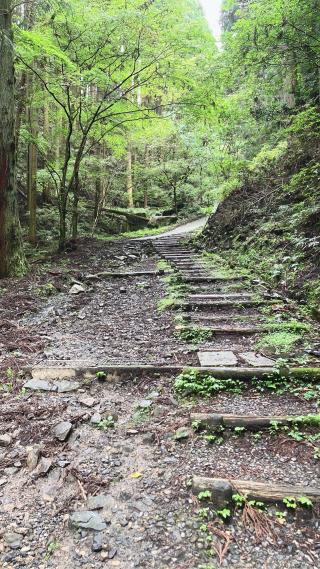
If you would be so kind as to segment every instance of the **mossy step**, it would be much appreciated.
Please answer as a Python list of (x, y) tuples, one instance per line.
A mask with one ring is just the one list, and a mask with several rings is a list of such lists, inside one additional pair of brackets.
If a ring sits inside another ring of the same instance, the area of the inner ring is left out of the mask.
[(215, 507), (223, 507), (232, 504), (232, 494), (240, 494), (251, 500), (256, 500), (264, 502), (279, 502), (288, 497), (298, 499), (301, 497), (307, 497), (313, 502), (320, 502), (320, 488), (311, 487), (302, 485), (279, 484), (250, 480), (214, 478), (194, 476), (192, 482), (193, 493), (198, 496), (200, 492), (209, 491), (210, 495), (209, 499)]
[(207, 276), (184, 276), (183, 279), (185, 282), (194, 283), (198, 283), (223, 282), (232, 282), (237, 281), (244, 280), (245, 277), (241, 276), (234, 276), (214, 275), (211, 275)]
[(199, 300), (197, 301), (205, 300), (209, 300), (230, 299), (237, 300), (256, 299), (252, 293), (234, 293), (226, 292), (224, 293), (211, 293), (205, 294), (207, 293), (191, 294), (187, 296), (188, 300)]

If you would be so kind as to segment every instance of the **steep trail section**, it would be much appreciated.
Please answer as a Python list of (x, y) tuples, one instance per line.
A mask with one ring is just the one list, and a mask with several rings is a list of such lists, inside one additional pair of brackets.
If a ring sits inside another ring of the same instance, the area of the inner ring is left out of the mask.
[(136, 240), (152, 240), (157, 241), (164, 237), (168, 237), (176, 235), (186, 235), (203, 228), (208, 220), (208, 216), (203, 217), (195, 220), (181, 225), (173, 229), (158, 235), (139, 238)]
[[(264, 566), (274, 569), (310, 569), (319, 565), (317, 505), (320, 485), (319, 469), (316, 457), (318, 425), (310, 420), (317, 412), (317, 359), (310, 357), (311, 374), (293, 357), (289, 364), (298, 368), (293, 375), (275, 365), (274, 359), (255, 347), (265, 325), (265, 308), (277, 306), (279, 313), (294, 309), (244, 275), (224, 272), (194, 251), (184, 236), (172, 235), (155, 240), (153, 245), (136, 241), (114, 246), (117, 259), (104, 263), (102, 247), (90, 269), (84, 262), (74, 278), (86, 289), (74, 297), (67, 312), (51, 321), (50, 301), (28, 320), (29, 326), (36, 318), (38, 333), (44, 332), (51, 338), (45, 354), (40, 352), (28, 361), (30, 376), (17, 381), (1, 398), (0, 433), (4, 435), (0, 457), (0, 514), (2, 523), (0, 557), (3, 568), (101, 569), (105, 567), (160, 569), (217, 569), (221, 564), (235, 569), (259, 569)], [(261, 495), (254, 494), (256, 502), (263, 502), (264, 511), (244, 499), (235, 509), (232, 497), (247, 487)], [(279, 486), (296, 496), (293, 509), (286, 508), (279, 493)], [(165, 294), (174, 296), (168, 311), (158, 312), (158, 303)], [(53, 298), (61, 307), (68, 297), (69, 283), (65, 293)], [(296, 500), (311, 497), (314, 507), (303, 506)], [(233, 515), (229, 524), (222, 521), (227, 509)], [(112, 271), (125, 277), (101, 276)], [(308, 416), (310, 421), (296, 422), (300, 416)], [(278, 505), (269, 507), (277, 492)], [(260, 356), (270, 360), (261, 366)]]

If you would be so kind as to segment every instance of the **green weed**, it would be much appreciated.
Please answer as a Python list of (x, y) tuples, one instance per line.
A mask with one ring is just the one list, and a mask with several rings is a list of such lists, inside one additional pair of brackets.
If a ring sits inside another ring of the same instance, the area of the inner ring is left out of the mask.
[(229, 379), (219, 379), (214, 377), (209, 374), (201, 374), (196, 370), (189, 370), (183, 372), (176, 378), (174, 386), (175, 391), (180, 395), (185, 396), (195, 395), (205, 397), (213, 396), (222, 391), (227, 391), (233, 393), (241, 393), (245, 386), (243, 382), (239, 380)]

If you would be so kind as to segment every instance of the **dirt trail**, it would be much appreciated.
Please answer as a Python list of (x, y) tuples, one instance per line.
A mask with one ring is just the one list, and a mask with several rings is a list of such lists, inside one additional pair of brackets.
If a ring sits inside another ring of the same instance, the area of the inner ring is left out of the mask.
[[(191, 428), (190, 413), (273, 415), (303, 415), (317, 412), (316, 395), (311, 387), (262, 392), (250, 381), (234, 384), (231, 390), (218, 389), (208, 397), (183, 396), (177, 387), (175, 365), (199, 367), (199, 352), (232, 353), (238, 370), (249, 367), (240, 354), (254, 351), (260, 332), (247, 332), (244, 328), (261, 325), (264, 315), (258, 302), (248, 306), (239, 302), (247, 293), (262, 294), (259, 285), (239, 282), (212, 272), (182, 239), (173, 234), (157, 238), (153, 245), (148, 241), (131, 241), (105, 244), (88, 240), (81, 244), (81, 252), (52, 260), (50, 267), (51, 281), (41, 270), (33, 274), (15, 304), (11, 295), (12, 282), (4, 295), (1, 318), (7, 323), (7, 335), (2, 339), (1, 364), (4, 371), (1, 396), (0, 431), (0, 568), (28, 569), (133, 568), (215, 569), (221, 566), (236, 569), (310, 569), (319, 566), (317, 505), (311, 509), (299, 507), (293, 513), (280, 506), (245, 517), (241, 508), (236, 510), (230, 523), (221, 522), (209, 500), (202, 501), (190, 488), (193, 476), (200, 476), (308, 485), (314, 489), (320, 486), (318, 461), (314, 458), (317, 433), (315, 427), (304, 427), (291, 436), (285, 431), (202, 431)], [(187, 287), (178, 299), (181, 326), (188, 330), (184, 338), (176, 329), (175, 310), (159, 312), (158, 304), (165, 294), (166, 284), (156, 265), (162, 257), (168, 259)], [(242, 326), (242, 333), (224, 332), (200, 339), (190, 336), (189, 328), (202, 326), (204, 322), (211, 326)], [(97, 277), (102, 271), (133, 272), (146, 271), (145, 275), (119, 278)], [(16, 372), (26, 363), (40, 366), (29, 383)], [(117, 363), (137, 365), (137, 373), (116, 375)], [(154, 363), (159, 369), (152, 373), (139, 373), (139, 365)], [(83, 288), (78, 294), (69, 294), (74, 283)], [(115, 374), (105, 374), (102, 368), (114, 365)], [(49, 290), (48, 284), (55, 288), (48, 297), (36, 291)], [(88, 374), (83, 369), (94, 365), (99, 373)], [(58, 375), (70, 375), (68, 381), (60, 381)], [(297, 354), (292, 354), (292, 362), (297, 365)], [(38, 343), (30, 346), (36, 334)], [(312, 366), (320, 363), (311, 357)], [(14, 321), (18, 328), (8, 326)], [(63, 371), (53, 372), (57, 366)]]

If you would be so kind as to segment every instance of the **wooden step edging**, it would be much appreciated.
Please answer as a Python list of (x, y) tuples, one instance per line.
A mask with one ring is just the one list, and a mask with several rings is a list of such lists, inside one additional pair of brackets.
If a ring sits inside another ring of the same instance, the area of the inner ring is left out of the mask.
[(249, 499), (270, 502), (280, 502), (289, 497), (297, 499), (301, 497), (307, 497), (313, 502), (320, 502), (320, 488), (315, 488), (306, 486), (285, 484), (270, 484), (263, 482), (249, 480), (216, 478), (194, 476), (192, 480), (192, 489), (194, 494), (198, 496), (200, 492), (208, 491), (211, 493), (210, 502), (217, 508), (222, 508), (232, 504), (232, 498), (233, 494), (239, 494), (244, 496)]
[(152, 365), (148, 364), (116, 365), (87, 366), (63, 367), (57, 364), (66, 362), (57, 362), (56, 366), (48, 367), (41, 366), (31, 367), (25, 367), (23, 371), (31, 376), (35, 379), (51, 380), (60, 379), (77, 379), (75, 378), (93, 379), (98, 378), (99, 371), (104, 374), (102, 381), (130, 380), (138, 377), (150, 375), (167, 375), (171, 376), (185, 372), (195, 372), (200, 378), (209, 374), (220, 379), (237, 379), (245, 381), (249, 381), (253, 379), (261, 379), (273, 377), (294, 377), (298, 379), (311, 381), (320, 380), (320, 368), (284, 368), (280, 370), (272, 368), (238, 367), (201, 367), (197, 366), (193, 367), (174, 364), (172, 365)]
[(240, 276), (231, 276), (214, 275), (210, 276), (185, 276), (183, 277), (183, 281), (190, 282), (190, 283), (194, 282), (195, 283), (226, 282), (231, 282), (244, 280), (244, 277)]
[(175, 327), (176, 331), (181, 332), (187, 332), (198, 331), (209, 332), (213, 334), (222, 334), (251, 335), (260, 333), (264, 331), (265, 329), (257, 327), (246, 328), (244, 327), (219, 326), (212, 325), (210, 326), (203, 326), (201, 325), (197, 326), (196, 323), (192, 326), (185, 326), (181, 325)]
[(107, 278), (121, 278), (149, 276), (161, 276), (169, 273), (169, 271), (164, 270), (150, 271), (152, 270), (148, 271), (116, 272), (102, 272), (95, 274), (85, 276), (85, 280), (93, 280)]
[[(199, 428), (215, 428), (219, 426), (223, 426), (229, 428), (242, 427), (249, 430), (257, 430), (269, 428), (274, 422), (284, 426), (289, 425), (304, 418), (300, 415), (292, 416), (264, 416), (242, 415), (211, 413), (190, 413), (190, 422), (199, 424)], [(317, 416), (310, 414), (310, 419)]]

